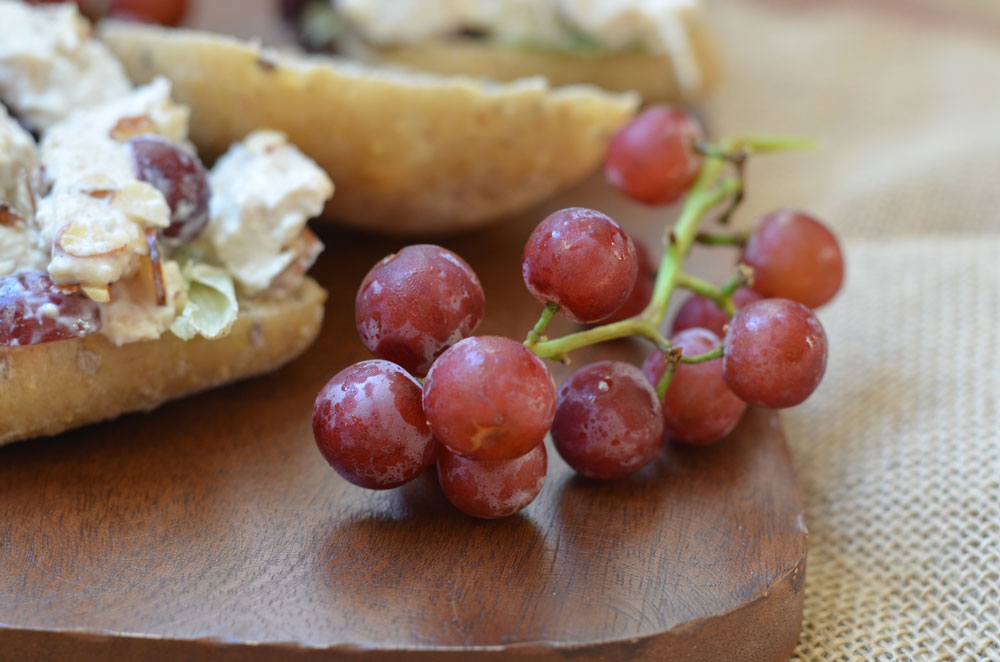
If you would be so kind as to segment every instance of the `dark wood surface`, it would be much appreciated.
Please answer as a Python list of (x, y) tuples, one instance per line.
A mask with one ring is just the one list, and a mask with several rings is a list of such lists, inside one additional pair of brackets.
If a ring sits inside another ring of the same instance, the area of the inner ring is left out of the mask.
[[(353, 328), (353, 293), (370, 264), (403, 243), (320, 228), (328, 249), (314, 273), (331, 291), (323, 334), (307, 355), (273, 375), (53, 438), (0, 447), (0, 659), (257, 659), (292, 658), (433, 660), (454, 658), (706, 660), (782, 660), (798, 640), (807, 544), (797, 486), (777, 415), (753, 410), (730, 439), (706, 450), (669, 447), (653, 465), (627, 480), (603, 484), (575, 477), (550, 446), (550, 474), (539, 499), (520, 515), (494, 522), (472, 520), (449, 506), (431, 474), (395, 491), (371, 492), (349, 485), (328, 468), (311, 439), (310, 414), (314, 394), (338, 369), (367, 356)], [(540, 310), (520, 283), (518, 257), (540, 212), (444, 243), (464, 256), (479, 273), (487, 293), (487, 317), (480, 331), (522, 337)], [(619, 203), (596, 179), (546, 206), (551, 209), (573, 202), (597, 206), (618, 216), (630, 231), (656, 238), (665, 216)], [(600, 356), (639, 361), (648, 348), (638, 342), (623, 341), (574, 354), (577, 365)], [(554, 365), (557, 382), (569, 371)], [(710, 275), (719, 269), (701, 260)]]

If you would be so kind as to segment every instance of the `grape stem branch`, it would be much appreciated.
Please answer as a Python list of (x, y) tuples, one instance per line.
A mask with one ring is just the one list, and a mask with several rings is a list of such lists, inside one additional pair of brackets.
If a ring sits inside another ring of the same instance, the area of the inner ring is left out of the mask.
[(736, 314), (736, 309), (732, 299), (732, 292), (727, 292), (722, 288), (717, 287), (711, 283), (702, 279), (683, 272), (678, 275), (677, 286), (683, 288), (710, 299), (724, 312), (731, 317)]
[[(644, 337), (667, 355), (673, 347), (660, 331), (673, 291), (679, 285), (708, 296), (730, 315), (735, 313), (731, 294), (748, 279), (739, 276), (720, 288), (682, 272), (682, 265), (692, 245), (698, 237), (699, 225), (709, 213), (724, 202), (729, 202), (725, 214), (731, 214), (734, 204), (740, 201), (743, 188), (741, 177), (728, 177), (719, 181), (727, 165), (735, 162), (740, 166), (747, 155), (756, 152), (772, 152), (811, 147), (813, 143), (801, 138), (765, 137), (741, 137), (728, 140), (713, 148), (704, 147), (705, 158), (685, 201), (682, 211), (673, 228), (667, 230), (664, 251), (650, 303), (642, 313), (635, 317), (550, 339), (542, 335), (558, 307), (551, 303), (547, 303), (539, 320), (523, 344), (540, 357), (565, 362), (569, 352), (592, 344), (630, 336)], [(669, 367), (657, 389), (665, 391), (675, 366), (675, 361)]]
[(548, 301), (544, 308), (542, 314), (532, 330), (528, 334), (527, 338), (524, 343), (527, 347), (531, 348), (543, 339), (544, 332), (551, 320), (558, 311), (560, 307), (556, 304)]
[(636, 317), (570, 334), (559, 338), (532, 343), (526, 341), (526, 346), (534, 351), (539, 357), (560, 361), (565, 361), (568, 352), (600, 342), (632, 336), (643, 337), (650, 341), (662, 351), (668, 351), (671, 347), (670, 343), (658, 330), (657, 326), (646, 320)]
[(753, 269), (747, 265), (739, 264), (732, 278), (719, 288), (709, 282), (685, 272), (679, 273), (676, 285), (710, 299), (724, 312), (730, 317), (736, 314), (736, 308), (732, 298), (734, 293), (739, 287), (752, 285), (753, 279)]
[(694, 240), (700, 223), (709, 211), (739, 190), (739, 182), (734, 179), (725, 179), (717, 186), (711, 186), (724, 162), (718, 159), (709, 158), (705, 161), (688, 197), (680, 217), (669, 235), (649, 306), (640, 316), (658, 328), (662, 324), (673, 291), (676, 287), (682, 264)]
[(748, 239), (748, 234), (743, 232), (723, 233), (714, 233), (700, 232), (696, 235), (695, 242), (701, 244), (711, 246), (732, 246), (743, 247), (746, 243)]
[(722, 344), (713, 349), (700, 355), (688, 356), (684, 356), (681, 358), (681, 362), (687, 364), (697, 364), (720, 358), (724, 355), (724, 350)]
[(657, 384), (656, 391), (658, 399), (661, 403), (664, 402), (665, 396), (676, 370), (680, 357), (680, 351), (666, 353), (664, 356), (667, 361), (667, 365), (664, 373)]

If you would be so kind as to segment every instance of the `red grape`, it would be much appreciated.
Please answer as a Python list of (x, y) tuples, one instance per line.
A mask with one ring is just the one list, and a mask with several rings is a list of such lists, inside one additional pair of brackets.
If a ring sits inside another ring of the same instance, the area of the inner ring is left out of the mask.
[(525, 246), (521, 263), (523, 279), (528, 290), (542, 303), (552, 302), (559, 305), (564, 315), (574, 321), (586, 323), (595, 322), (609, 316), (623, 305), (636, 281), (638, 265), (635, 247), (626, 233), (611, 219), (600, 212), (583, 208), (569, 208), (555, 212), (542, 221), (531, 234)]
[[(747, 407), (746, 403), (733, 394), (723, 378), (721, 358), (701, 363), (678, 365), (667, 390), (663, 404), (663, 412), (667, 436), (674, 441), (689, 444), (701, 445), (715, 442), (725, 437), (735, 428)], [(695, 356), (715, 349), (722, 342), (714, 332), (702, 328), (690, 328), (675, 334), (671, 340), (675, 347), (681, 348), (685, 356)], [(662, 352), (653, 352), (643, 364), (643, 372), (654, 387), (658, 384), (666, 369), (666, 361)]]
[(162, 193), (171, 210), (171, 224), (161, 232), (165, 242), (174, 245), (183, 245), (189, 243), (203, 231), (208, 222), (210, 189), (205, 170), (199, 158), (166, 138), (154, 135), (142, 135), (129, 140), (133, 159), (133, 166), (137, 177), (153, 186)]
[(177, 26), (183, 18), (187, 10), (187, 0), (110, 0), (109, 15), (116, 18), (152, 23), (167, 26)]
[(651, 462), (661, 449), (664, 441), (664, 423), (661, 408), (654, 390), (637, 367), (621, 362), (601, 361), (584, 367), (572, 375), (559, 389), (558, 402), (551, 432), (556, 448), (565, 461), (581, 475), (595, 479), (615, 479), (634, 473)]
[(371, 489), (386, 489), (399, 486), (417, 477), (433, 463), (437, 450), (437, 444), (427, 424), (421, 405), (421, 388), (418, 382), (398, 365), (383, 360), (367, 360), (353, 365), (336, 374), (319, 393), (313, 409), (313, 431), (319, 450), (338, 474), (354, 484)]
[(662, 105), (648, 107), (614, 136), (609, 146), (605, 163), (605, 177), (611, 185), (633, 199), (650, 205), (667, 204), (680, 198), (694, 182), (703, 159), (694, 148), (695, 142), (703, 138), (702, 130), (694, 118), (680, 110)]
[(601, 321), (602, 324), (612, 323), (633, 317), (643, 312), (651, 300), (657, 274), (657, 269), (647, 247), (640, 241), (632, 237), (633, 244), (636, 248), (638, 269), (636, 281), (625, 302), (610, 316)]
[(435, 359), (450, 346), (471, 334), (482, 320), (485, 310), (485, 297), (479, 280), (469, 265), (457, 255), (439, 246), (425, 244), (408, 246), (397, 253), (386, 257), (371, 269), (360, 286), (355, 303), (355, 317), (358, 332), (365, 346), (376, 356), (399, 364), (418, 377), (426, 375)]
[(793, 406), (805, 400), (819, 384), (825, 371), (827, 355), (827, 340), (823, 327), (810, 309), (799, 303), (786, 299), (765, 299), (751, 304), (740, 310), (731, 322), (725, 340), (725, 354), (723, 360), (723, 374), (727, 383), (736, 395), (750, 404), (766, 408), (781, 408)]
[(432, 366), (424, 384), (423, 403), (425, 413), (436, 438), (454, 453), (477, 460), (513, 459), (527, 453), (544, 439), (554, 416), (556, 397), (554, 384), (550, 373), (540, 358), (517, 341), (497, 336), (478, 336), (465, 339), (445, 351)]
[[(729, 316), (716, 305), (714, 301), (701, 295), (691, 295), (677, 311), (671, 330), (671, 335), (690, 328), (703, 328), (711, 331), (720, 337), (725, 336), (725, 327), (730, 321)], [(750, 288), (740, 287), (733, 293), (733, 302), (737, 309), (762, 298), (759, 294)]]
[(520, 511), (534, 500), (544, 484), (547, 468), (547, 455), (544, 443), (540, 443), (527, 453), (514, 459), (477, 461), (466, 458), (442, 448), (437, 461), (439, 482), (446, 497), (462, 512), (475, 517), (490, 519), (505, 517)]
[(15, 346), (32, 345), (86, 336), (98, 332), (102, 326), (99, 304), (79, 293), (64, 293), (55, 286), (46, 272), (33, 270), (15, 273), (0, 278), (0, 346)]
[(753, 289), (766, 298), (788, 298), (814, 309), (831, 300), (841, 287), (844, 275), (844, 259), (836, 237), (824, 224), (801, 211), (785, 208), (763, 217), (745, 246), (742, 261), (754, 269)]

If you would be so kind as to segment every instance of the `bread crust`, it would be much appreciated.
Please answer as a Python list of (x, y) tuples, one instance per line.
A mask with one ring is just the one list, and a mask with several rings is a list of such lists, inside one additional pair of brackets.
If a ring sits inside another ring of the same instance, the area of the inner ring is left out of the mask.
[(191, 137), (202, 154), (212, 158), (254, 128), (265, 126), (285, 132), (289, 139), (328, 172), (339, 190), (327, 205), (323, 217), (366, 230), (398, 235), (446, 233), (469, 229), (529, 208), (558, 191), (580, 181), (597, 167), (615, 130), (633, 115), (639, 102), (635, 94), (612, 94), (588, 85), (553, 90), (540, 76), (511, 83), (493, 83), (479, 79), (377, 69), (333, 58), (283, 54), (221, 35), (108, 22), (102, 25), (101, 36), (124, 63), (131, 78), (139, 84), (161, 74), (173, 82), (173, 98), (191, 108)]
[(308, 277), (296, 290), (267, 298), (240, 300), (240, 314), (229, 336), (211, 341), (200, 337), (185, 342), (168, 332), (156, 340), (116, 346), (100, 334), (75, 339), (21, 347), (0, 347), (0, 444), (47, 435), (129, 413), (153, 409), (164, 402), (276, 369), (301, 354), (313, 341), (320, 330), (326, 291)]

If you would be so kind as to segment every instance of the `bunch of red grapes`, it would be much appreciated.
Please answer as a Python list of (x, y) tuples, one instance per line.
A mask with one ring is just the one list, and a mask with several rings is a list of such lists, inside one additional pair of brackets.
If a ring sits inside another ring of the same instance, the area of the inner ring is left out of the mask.
[[(546, 308), (541, 321), (523, 343), (500, 336), (471, 336), (484, 316), (485, 296), (476, 274), (458, 255), (435, 245), (413, 245), (383, 259), (364, 278), (356, 298), (356, 324), (362, 340), (377, 358), (352, 365), (334, 376), (317, 396), (312, 426), (320, 451), (337, 472), (352, 483), (374, 489), (394, 488), (412, 480), (436, 463), (439, 483), (448, 499), (462, 512), (481, 518), (502, 518), (525, 508), (542, 489), (548, 464), (544, 437), (550, 433), (557, 452), (579, 474), (597, 480), (618, 479), (640, 470), (654, 459), (667, 441), (702, 446), (720, 441), (734, 429), (749, 404), (766, 408), (786, 408), (804, 401), (819, 384), (826, 366), (827, 338), (812, 310), (834, 297), (843, 279), (843, 258), (836, 238), (821, 222), (799, 211), (783, 210), (765, 216), (741, 243), (741, 270), (752, 287), (733, 287), (715, 297), (694, 295), (677, 312), (669, 340), (652, 331), (655, 348), (641, 367), (606, 360), (579, 368), (558, 390), (542, 358), (562, 358), (559, 343), (540, 334), (555, 311), (578, 323), (597, 326), (575, 336), (586, 343), (630, 335), (643, 324), (659, 324), (674, 281), (661, 286), (651, 260), (611, 218), (594, 210), (570, 207), (544, 218), (527, 240), (521, 264), (525, 286)], [(607, 181), (630, 197), (649, 204), (665, 204), (681, 198), (695, 182), (707, 157), (699, 125), (684, 112), (661, 106), (647, 109), (620, 131), (610, 144), (606, 162)]]

